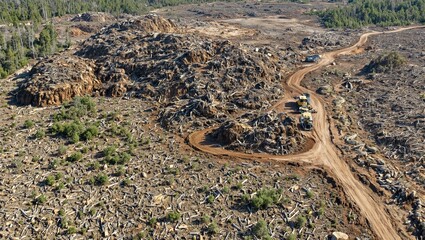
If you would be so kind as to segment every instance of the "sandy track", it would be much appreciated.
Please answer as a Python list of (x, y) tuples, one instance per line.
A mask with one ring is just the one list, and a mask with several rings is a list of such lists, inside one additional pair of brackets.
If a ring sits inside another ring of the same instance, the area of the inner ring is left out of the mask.
[[(250, 159), (261, 159), (302, 163), (322, 168), (326, 170), (330, 175), (334, 177), (350, 200), (359, 208), (361, 214), (366, 218), (371, 229), (378, 239), (387, 239), (385, 240), (411, 238), (411, 236), (404, 231), (400, 223), (391, 218), (387, 212), (386, 208), (378, 199), (371, 189), (364, 185), (357, 179), (354, 176), (346, 162), (339, 158), (336, 148), (332, 142), (329, 127), (329, 123), (325, 111), (324, 101), (313, 92), (300, 86), (300, 83), (306, 74), (316, 70), (333, 62), (338, 55), (347, 54), (353, 54), (359, 48), (367, 42), (369, 36), (380, 34), (386, 34), (398, 32), (416, 28), (425, 28), (425, 26), (412, 26), (391, 31), (383, 32), (371, 32), (363, 34), (357, 43), (350, 47), (323, 54), (321, 61), (316, 64), (309, 66), (298, 71), (291, 75), (286, 82), (287, 86), (286, 90), (295, 96), (303, 92), (309, 92), (311, 95), (312, 103), (317, 112), (315, 115), (314, 130), (312, 134), (315, 144), (304, 152), (295, 154), (280, 156), (267, 154), (257, 153), (250, 154), (237, 152), (211, 146), (206, 141), (206, 134), (214, 128), (207, 129), (190, 134), (188, 138), (189, 142), (194, 148), (207, 153), (217, 155), (224, 155), (241, 158)], [(284, 97), (268, 110), (281, 110), (288, 98)]]

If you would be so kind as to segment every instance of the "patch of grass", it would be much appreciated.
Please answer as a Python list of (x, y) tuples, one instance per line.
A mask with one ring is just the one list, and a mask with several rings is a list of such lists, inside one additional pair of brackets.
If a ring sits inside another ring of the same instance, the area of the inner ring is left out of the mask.
[(166, 217), (167, 221), (172, 222), (176, 222), (181, 218), (181, 214), (180, 213), (176, 211), (171, 211), (173, 212), (169, 212)]

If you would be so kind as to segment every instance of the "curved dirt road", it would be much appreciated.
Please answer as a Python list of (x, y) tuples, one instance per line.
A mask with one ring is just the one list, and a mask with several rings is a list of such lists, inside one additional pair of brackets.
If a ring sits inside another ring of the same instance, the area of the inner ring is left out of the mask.
[[(300, 153), (282, 156), (258, 153), (250, 154), (237, 152), (211, 146), (205, 143), (205, 135), (214, 128), (210, 128), (189, 134), (189, 143), (195, 148), (204, 152), (216, 155), (224, 155), (241, 158), (252, 159), (263, 159), (281, 161), (298, 162), (325, 169), (330, 175), (334, 177), (345, 193), (350, 200), (357, 205), (361, 213), (367, 220), (372, 230), (378, 239), (383, 239), (387, 240), (412, 238), (404, 230), (400, 223), (392, 220), (383, 205), (376, 198), (372, 190), (355, 178), (347, 163), (339, 158), (336, 148), (332, 143), (328, 120), (325, 112), (324, 101), (313, 92), (300, 86), (300, 83), (306, 74), (329, 64), (333, 62), (338, 55), (353, 53), (367, 41), (369, 36), (385, 33), (393, 33), (416, 28), (424, 28), (425, 26), (413, 26), (385, 32), (371, 32), (362, 35), (357, 43), (350, 47), (323, 54), (322, 59), (319, 63), (309, 66), (298, 71), (291, 75), (287, 81), (287, 93), (291, 93), (293, 98), (300, 93), (307, 92), (311, 94), (312, 103), (317, 112), (315, 115), (314, 130), (312, 133), (312, 137), (315, 143), (311, 147), (304, 152)], [(268, 110), (283, 110), (283, 106), (289, 97), (284, 97)]]

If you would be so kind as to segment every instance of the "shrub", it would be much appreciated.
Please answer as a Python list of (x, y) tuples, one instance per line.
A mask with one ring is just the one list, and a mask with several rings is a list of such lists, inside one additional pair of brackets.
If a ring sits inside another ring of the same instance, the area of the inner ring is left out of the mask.
[(62, 145), (58, 148), (57, 153), (57, 155), (61, 156), (65, 154), (67, 150), (67, 147), (63, 145)]
[(295, 225), (297, 228), (301, 228), (304, 227), (307, 221), (307, 220), (304, 216), (299, 216), (296, 220)]
[(75, 234), (77, 231), (78, 230), (74, 227), (72, 226), (68, 228), (67, 233), (69, 235)]
[(270, 206), (278, 203), (280, 196), (282, 192), (281, 190), (267, 189), (261, 189), (256, 195), (251, 198), (250, 197), (245, 195), (242, 200), (245, 204), (247, 204), (251, 206), (255, 209), (266, 209)]
[(201, 222), (205, 224), (210, 223), (211, 219), (209, 215), (205, 215), (201, 217)]
[(94, 181), (93, 181), (95, 185), (100, 186), (105, 185), (107, 184), (109, 180), (107, 175), (103, 174), (99, 174), (94, 177)]
[(83, 156), (82, 153), (78, 152), (76, 152), (67, 157), (67, 161), (71, 162), (75, 162), (81, 160)]
[(86, 130), (82, 133), (81, 138), (84, 140), (90, 140), (97, 136), (98, 136), (99, 132), (98, 127), (94, 125), (92, 125), (85, 129)]
[(267, 227), (267, 223), (263, 220), (261, 219), (255, 224), (252, 230), (253, 234), (257, 237), (261, 239), (264, 238), (268, 238), (269, 236), (269, 232)]
[(45, 131), (41, 129), (39, 131), (38, 129), (34, 136), (36, 139), (41, 139), (45, 137)]
[(310, 190), (309, 189), (306, 193), (306, 197), (310, 199), (314, 197), (314, 192)]
[(324, 214), (325, 210), (323, 207), (320, 207), (317, 211), (317, 215), (320, 216), (322, 216)]
[(208, 225), (207, 230), (208, 233), (212, 235), (219, 233), (219, 229), (217, 223), (213, 221), (212, 223)]
[(56, 180), (55, 176), (51, 175), (47, 177), (45, 181), (45, 184), (49, 186), (53, 186), (55, 184)]
[(105, 157), (105, 161), (109, 164), (113, 165), (118, 164), (123, 164), (127, 163), (130, 159), (131, 158), (130, 154), (126, 153), (127, 152), (118, 153), (115, 147), (113, 146), (111, 146), (106, 148), (102, 151), (102, 155)]
[(55, 121), (60, 121), (68, 119), (77, 119), (89, 114), (90, 113), (95, 113), (96, 109), (95, 103), (93, 101), (90, 97), (75, 97), (73, 101), (71, 103), (65, 104), (62, 108), (60, 113), (54, 115), (53, 117)]
[(170, 222), (176, 222), (181, 218), (181, 214), (180, 213), (176, 211), (171, 211), (173, 212), (168, 213), (166, 219)]
[(33, 127), (35, 124), (32, 120), (26, 120), (24, 123), (24, 128), (28, 129)]
[(44, 204), (47, 200), (46, 196), (42, 194), (43, 195), (41, 195), (37, 197), (33, 200), (33, 204), (38, 205)]
[(74, 122), (66, 123), (61, 123), (57, 122), (52, 125), (51, 130), (52, 134), (60, 135), (65, 137), (73, 143), (75, 143), (79, 141), (80, 140), (80, 136), (84, 133), (85, 129), (85, 126), (79, 121), (72, 121)]
[(65, 187), (63, 186), (65, 186), (63, 182), (61, 182), (56, 186), (55, 190), (58, 191), (59, 191)]
[(208, 202), (206, 203), (212, 204), (214, 202), (215, 198), (213, 195), (210, 195), (208, 196), (206, 201)]
[(147, 224), (152, 227), (156, 225), (157, 221), (157, 219), (155, 218), (151, 218), (148, 222)]
[(286, 239), (287, 240), (296, 240), (297, 239), (297, 235), (293, 233), (291, 233), (291, 235), (290, 233)]
[(390, 52), (390, 53), (383, 55), (380, 56), (373, 60), (367, 65), (365, 67), (363, 70), (370, 73), (373, 72), (379, 73), (386, 72), (390, 72), (393, 70), (402, 66), (407, 62), (404, 56), (403, 57), (400, 53), (394, 52)]
[(110, 156), (116, 153), (116, 150), (115, 146), (110, 146), (106, 148), (102, 151), (104, 157)]
[(126, 187), (130, 185), (131, 183), (130, 179), (124, 179), (121, 183), (120, 185), (123, 187)]
[(119, 166), (117, 170), (114, 175), (117, 176), (123, 176), (125, 173), (125, 168), (123, 166)]

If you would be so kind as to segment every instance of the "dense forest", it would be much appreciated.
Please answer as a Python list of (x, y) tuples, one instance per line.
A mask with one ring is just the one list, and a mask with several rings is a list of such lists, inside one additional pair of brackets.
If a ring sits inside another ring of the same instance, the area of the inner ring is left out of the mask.
[(46, 56), (68, 46), (69, 42), (60, 45), (57, 41), (57, 36), (53, 26), (49, 24), (46, 25), (52, 17), (62, 16), (66, 14), (76, 14), (90, 11), (105, 12), (117, 15), (122, 13), (131, 14), (141, 14), (152, 8), (188, 3), (196, 3), (212, 1), (214, 0), (0, 0), (0, 79), (7, 76), (28, 63), (28, 59)]
[(343, 27), (354, 28), (370, 25), (387, 26), (406, 25), (417, 22), (421, 23), (425, 22), (425, 0), (402, 0), (404, 1), (396, 0), (350, 0), (346, 6), (333, 9), (329, 9), (318, 13), (326, 27), (339, 28)]
[(4, 33), (0, 31), (0, 78), (3, 78), (20, 68), (28, 63), (28, 59), (37, 57), (46, 56), (55, 52), (62, 47), (67, 47), (65, 46), (59, 46), (57, 42), (57, 35), (54, 28), (51, 24), (47, 24), (42, 29), (40, 33), (36, 36), (33, 24), (24, 26), (20, 25), (10, 28), (8, 33), (9, 37), (7, 38)]
[(132, 14), (138, 14), (146, 12), (149, 8), (174, 5), (186, 3), (196, 3), (209, 2), (213, 0), (0, 0), (0, 23), (14, 23), (22, 21), (28, 21), (39, 22), (53, 17), (86, 12), (91, 11), (105, 12), (115, 14), (125, 13)]
[[(194, 3), (211, 2), (216, 0), (70, 0), (0, 0), (0, 78), (3, 78), (28, 63), (28, 59), (49, 55), (66, 46), (70, 43), (58, 44), (53, 26), (47, 24), (52, 17), (62, 16), (66, 14), (74, 14), (92, 11), (105, 12), (115, 14), (141, 14), (153, 8), (188, 3)], [(425, 0), (349, 0), (347, 5), (333, 9), (329, 9), (318, 13), (326, 27), (343, 27), (356, 28), (373, 24), (382, 26), (399, 25), (405, 25), (414, 22), (425, 22)], [(285, 1), (305, 2), (297, 0), (282, 0)]]

